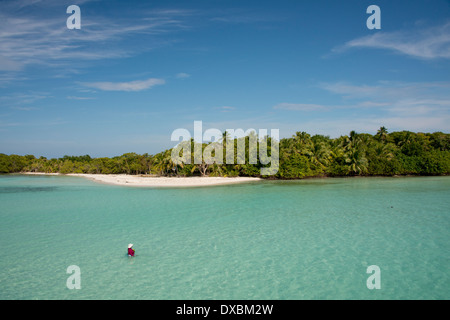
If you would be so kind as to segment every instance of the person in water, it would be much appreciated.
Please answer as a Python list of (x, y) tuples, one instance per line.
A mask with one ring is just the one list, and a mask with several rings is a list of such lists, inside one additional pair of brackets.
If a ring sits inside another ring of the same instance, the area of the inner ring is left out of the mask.
[(133, 244), (129, 244), (128, 247), (128, 256), (130, 257), (134, 257), (135, 253), (135, 250), (131, 247), (133, 247)]

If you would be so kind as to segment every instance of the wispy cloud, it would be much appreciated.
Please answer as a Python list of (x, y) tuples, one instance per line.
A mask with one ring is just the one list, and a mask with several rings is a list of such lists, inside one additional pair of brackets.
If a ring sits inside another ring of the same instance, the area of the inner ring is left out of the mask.
[(280, 17), (275, 15), (271, 15), (265, 14), (256, 10), (249, 11), (248, 9), (240, 8), (233, 8), (223, 8), (219, 11), (211, 12), (213, 16), (209, 18), (209, 21), (216, 23), (221, 23), (231, 25), (238, 25), (242, 24), (251, 25), (262, 25), (267, 26), (273, 24), (280, 21)]
[(222, 112), (230, 112), (236, 109), (235, 107), (229, 106), (222, 106), (214, 108)]
[(29, 92), (25, 93), (15, 93), (7, 95), (0, 96), (0, 101), (4, 106), (8, 106), (18, 110), (24, 110), (31, 107), (21, 107), (24, 105), (28, 105), (36, 103), (37, 101), (41, 101), (47, 99), (51, 97), (48, 93), (40, 92)]
[[(129, 57), (141, 52), (150, 50), (170, 42), (170, 40), (158, 36), (187, 28), (186, 19), (192, 12), (180, 10), (154, 10), (145, 14), (141, 12), (113, 20), (107, 17), (101, 16), (83, 15), (84, 6), (81, 6), (82, 14), (81, 30), (67, 30), (64, 14), (56, 16), (49, 14), (55, 6), (63, 6), (60, 1), (8, 1), (0, 2), (0, 71), (19, 71), (30, 65), (38, 64), (55, 67), (67, 67), (69, 61), (72, 68), (77, 61), (86, 61), (113, 58)], [(147, 36), (146, 45), (132, 44), (122, 45), (128, 38), (137, 34)], [(20, 10), (30, 5), (34, 6), (32, 15), (29, 10)], [(92, 1), (77, 1), (77, 5)]]
[(67, 99), (72, 100), (92, 100), (97, 98), (91, 97), (87, 97), (71, 96), (67, 96)]
[(151, 78), (146, 80), (141, 80), (126, 82), (85, 82), (80, 84), (87, 87), (98, 89), (105, 91), (140, 91), (145, 90), (157, 85), (161, 85), (165, 83), (164, 79)]
[(22, 111), (29, 111), (38, 110), (38, 108), (34, 107), (26, 107), (14, 106), (16, 107), (12, 107), (12, 109)]
[(311, 104), (291, 103), (279, 103), (272, 108), (280, 110), (301, 111), (313, 111), (324, 110), (328, 108), (328, 107), (321, 105), (315, 104)]
[(405, 31), (400, 31), (390, 32), (380, 31), (372, 35), (358, 38), (352, 40), (347, 42), (342, 46), (334, 48), (332, 52), (339, 53), (354, 48), (367, 48), (384, 49), (415, 58), (426, 59), (435, 59), (439, 58), (450, 59), (450, 21), (442, 25), (431, 27), (412, 28)]
[(450, 99), (450, 82), (440, 81), (442, 82), (406, 82), (384, 81), (379, 81), (375, 84), (371, 85), (360, 84), (356, 85), (348, 82), (323, 83), (319, 85), (322, 89), (340, 96), (346, 100), (363, 100), (366, 107), (376, 106), (391, 105), (402, 102), (412, 104), (424, 103), (425, 104), (438, 104), (444, 106), (449, 107), (448, 102)]
[(280, 132), (284, 132), (286, 137), (298, 131), (305, 131), (312, 134), (317, 134), (328, 135), (332, 137), (338, 137), (342, 135), (348, 135), (350, 130), (354, 130), (359, 133), (368, 133), (375, 134), (381, 126), (385, 126), (389, 132), (407, 130), (415, 132), (435, 132), (440, 131), (449, 132), (450, 115), (438, 116), (431, 115), (426, 117), (412, 116), (361, 116), (350, 118), (337, 117), (333, 119), (327, 118), (319, 119), (315, 119), (311, 121), (298, 121), (294, 123), (283, 123), (280, 127)]
[[(22, 9), (28, 7), (34, 7), (41, 4), (45, 4), (47, 7), (62, 6), (62, 7), (66, 6), (66, 7), (73, 3), (73, 1), (61, 0), (3, 0), (3, 4), (5, 8), (20, 9)], [(88, 2), (101, 1), (99, 0), (77, 0), (76, 3), (78, 5), (84, 4)]]
[[(362, 132), (374, 132), (381, 126), (385, 126), (392, 130), (433, 131), (450, 130), (450, 82), (402, 82), (380, 81), (371, 85), (346, 83), (348, 82), (323, 83), (319, 85), (324, 91), (335, 95), (336, 104), (320, 104), (280, 103), (272, 109), (296, 112), (307, 112), (315, 120), (301, 123), (302, 129), (309, 129), (312, 133), (329, 134), (345, 134), (349, 127)], [(351, 120), (347, 116), (350, 112)]]
[(341, 82), (321, 85), (325, 90), (340, 95), (344, 101), (348, 101), (356, 107), (368, 109), (376, 109), (386, 112), (389, 116), (408, 117), (414, 116), (433, 117), (437, 115), (446, 116), (450, 114), (450, 82), (401, 82), (381, 81), (374, 85), (355, 85)]
[(5, 127), (40, 127), (44, 128), (50, 126), (56, 126), (65, 125), (70, 122), (60, 119), (55, 119), (53, 120), (37, 121), (9, 122), (4, 122), (0, 121), (0, 128)]
[(185, 79), (190, 77), (190, 74), (184, 73), (179, 73), (174, 76), (178, 79)]

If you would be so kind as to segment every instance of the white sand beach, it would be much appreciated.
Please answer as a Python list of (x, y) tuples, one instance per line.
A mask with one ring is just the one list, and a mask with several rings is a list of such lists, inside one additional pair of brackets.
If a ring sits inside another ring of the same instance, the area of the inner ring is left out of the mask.
[[(64, 174), (67, 176), (74, 176), (86, 178), (96, 182), (114, 185), (141, 187), (193, 187), (208, 186), (232, 184), (248, 182), (253, 182), (260, 181), (260, 178), (244, 177), (167, 177), (145, 176), (121, 174)], [(47, 175), (58, 175), (60, 174), (31, 173), (26, 173), (24, 174)]]

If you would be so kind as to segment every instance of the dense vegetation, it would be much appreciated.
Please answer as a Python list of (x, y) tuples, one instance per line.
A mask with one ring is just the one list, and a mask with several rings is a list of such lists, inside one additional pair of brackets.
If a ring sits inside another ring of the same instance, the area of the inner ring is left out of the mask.
[[(426, 175), (445, 175), (450, 173), (450, 134), (438, 132), (434, 133), (416, 133), (405, 131), (388, 133), (385, 127), (381, 127), (375, 135), (357, 133), (353, 131), (348, 135), (333, 139), (322, 135), (310, 135), (304, 132), (298, 132), (292, 137), (279, 140), (279, 171), (273, 178), (292, 179), (321, 176)], [(224, 154), (224, 164), (174, 164), (171, 156), (172, 148), (155, 155), (130, 153), (111, 158), (92, 158), (88, 155), (82, 156), (66, 156), (57, 159), (37, 158), (32, 155), (21, 156), (0, 154), (0, 173), (32, 172), (59, 173), (124, 174), (149, 174), (187, 176), (196, 175), (229, 176), (259, 176), (262, 165), (258, 159), (257, 164), (250, 164), (248, 159), (249, 137), (241, 138), (246, 141), (245, 163), (237, 162), (236, 153), (238, 139), (229, 140), (225, 131), (223, 140)], [(228, 146), (235, 148), (235, 164), (225, 164), (225, 153)], [(209, 144), (204, 144), (200, 147), (204, 150)], [(191, 145), (196, 144), (191, 139)], [(269, 154), (270, 152), (270, 136), (269, 141)]]

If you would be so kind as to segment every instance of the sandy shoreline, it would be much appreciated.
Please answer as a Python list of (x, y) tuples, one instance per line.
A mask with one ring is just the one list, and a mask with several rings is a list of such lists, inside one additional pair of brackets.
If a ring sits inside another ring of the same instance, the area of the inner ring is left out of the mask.
[(82, 177), (89, 179), (96, 182), (114, 185), (140, 187), (192, 187), (209, 186), (233, 184), (247, 182), (253, 182), (260, 181), (260, 178), (244, 177), (166, 177), (162, 177), (142, 176), (122, 174), (69, 174), (47, 173), (33, 173), (24, 173), (22, 174), (39, 175), (60, 175)]

